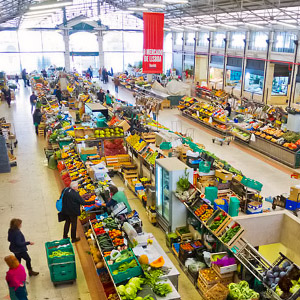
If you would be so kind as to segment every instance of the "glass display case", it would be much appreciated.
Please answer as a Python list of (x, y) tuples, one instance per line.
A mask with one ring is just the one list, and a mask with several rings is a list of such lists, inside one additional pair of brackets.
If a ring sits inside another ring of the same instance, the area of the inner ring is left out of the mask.
[(175, 231), (176, 227), (185, 226), (186, 224), (186, 209), (184, 205), (175, 195), (178, 179), (184, 175), (186, 168), (189, 177), (189, 181), (192, 182), (193, 176), (193, 170), (185, 164), (176, 158), (164, 158), (156, 161), (156, 201), (157, 223), (166, 231)]

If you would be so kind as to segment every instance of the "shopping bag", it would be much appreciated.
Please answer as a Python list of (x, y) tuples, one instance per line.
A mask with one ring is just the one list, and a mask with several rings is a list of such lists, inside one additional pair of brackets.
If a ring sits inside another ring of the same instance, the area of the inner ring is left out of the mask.
[(62, 210), (62, 202), (65, 190), (67, 189), (65, 188), (62, 192), (60, 197), (56, 202), (56, 208), (58, 212), (61, 212)]

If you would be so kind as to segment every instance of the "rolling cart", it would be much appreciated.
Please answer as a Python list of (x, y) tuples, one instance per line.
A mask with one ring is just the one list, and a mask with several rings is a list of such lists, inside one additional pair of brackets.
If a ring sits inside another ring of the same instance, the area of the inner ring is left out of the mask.
[(282, 194), (282, 195), (274, 197), (272, 203), (272, 209), (275, 210), (277, 206), (292, 211), (295, 216), (298, 216), (298, 212), (300, 209), (300, 193), (298, 196), (297, 201), (293, 201), (288, 199), (286, 196), (287, 195)]
[(226, 135), (228, 134), (224, 135), (222, 138), (216, 137), (212, 138), (212, 142), (215, 143), (216, 143), (222, 146), (224, 144), (225, 144), (229, 145), (232, 140), (233, 142), (234, 138), (234, 137), (230, 135)]

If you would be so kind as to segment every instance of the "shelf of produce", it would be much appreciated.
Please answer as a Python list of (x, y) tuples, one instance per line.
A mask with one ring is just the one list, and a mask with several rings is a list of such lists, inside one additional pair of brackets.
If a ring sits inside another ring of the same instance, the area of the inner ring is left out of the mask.
[(251, 141), (250, 140), (249, 146), (253, 149), (274, 159), (293, 168), (299, 168), (300, 166), (300, 151), (293, 151), (289, 149), (283, 147), (263, 138), (256, 136), (255, 142)]
[(169, 279), (165, 279), (167, 280), (162, 280), (161, 283), (165, 283), (169, 284), (172, 289), (172, 292), (163, 297), (161, 297), (155, 294), (155, 298), (158, 300), (180, 300), (181, 298), (178, 292), (172, 283)]
[(154, 237), (151, 237), (152, 241), (153, 241), (152, 245), (148, 244), (146, 249), (140, 248), (142, 247), (137, 247), (133, 248), (133, 252), (139, 255), (142, 254), (146, 254), (148, 257), (150, 262), (155, 259), (162, 256), (163, 257), (165, 262), (164, 267), (166, 267), (170, 269), (168, 274), (161, 276), (162, 279), (167, 278), (170, 280), (177, 290), (178, 290), (178, 277), (180, 274), (168, 256), (162, 248)]
[(89, 220), (90, 227), (91, 227), (94, 239), (96, 242), (96, 244), (101, 254), (101, 255), (103, 258), (104, 263), (105, 267), (107, 270), (113, 284), (117, 294), (120, 300), (121, 300), (121, 298), (118, 292), (117, 291), (117, 287), (113, 279), (113, 277), (107, 264), (106, 260), (104, 258), (104, 254), (99, 244), (97, 236), (92, 225), (90, 221)]
[(182, 116), (183, 116), (195, 122), (208, 128), (209, 129), (210, 129), (220, 134), (225, 135), (223, 134), (229, 131), (227, 130), (223, 130), (219, 128), (217, 128), (213, 126), (209, 125), (209, 123), (206, 123), (200, 120), (198, 120), (189, 115), (184, 112), (182, 112)]

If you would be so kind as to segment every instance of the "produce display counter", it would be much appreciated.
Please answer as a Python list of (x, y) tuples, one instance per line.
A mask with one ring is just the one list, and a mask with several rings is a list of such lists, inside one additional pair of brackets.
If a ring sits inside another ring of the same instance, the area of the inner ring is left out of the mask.
[(300, 166), (300, 150), (296, 151), (296, 152), (283, 147), (275, 143), (269, 141), (258, 136), (256, 136), (254, 141), (250, 141), (249, 143), (249, 147), (268, 156), (272, 158), (293, 168), (299, 168)]

